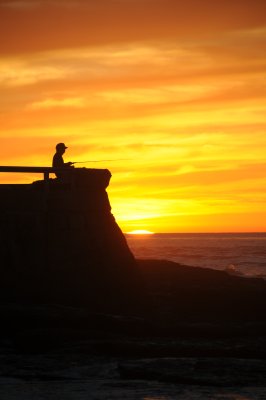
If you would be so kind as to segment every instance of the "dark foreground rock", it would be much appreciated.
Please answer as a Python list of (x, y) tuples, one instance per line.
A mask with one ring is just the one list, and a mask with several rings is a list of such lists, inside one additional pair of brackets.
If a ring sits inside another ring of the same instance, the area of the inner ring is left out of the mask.
[(240, 322), (265, 322), (266, 290), (266, 281), (259, 278), (247, 278), (236, 276), (232, 276), (224, 271), (220, 271), (204, 268), (198, 268), (181, 265), (169, 261), (159, 260), (139, 260), (138, 265), (146, 285), (146, 289), (152, 299), (154, 308), (164, 319), (167, 324), (167, 314), (173, 322), (172, 315), (176, 316), (176, 321), (222, 322), (227, 322), (228, 325)]
[(266, 361), (262, 360), (252, 359), (246, 360), (234, 358), (199, 358), (191, 357), (189, 358), (171, 358), (143, 359), (119, 364), (119, 371), (122, 378), (127, 379), (143, 379), (151, 381), (168, 382), (179, 384), (180, 383), (184, 384), (210, 386), (259, 386), (264, 387), (266, 374)]
[(223, 398), (234, 400), (239, 396), (250, 399), (265, 399), (266, 387), (266, 318), (264, 313), (266, 286), (264, 280), (233, 277), (222, 272), (183, 266), (165, 261), (142, 260), (137, 262), (140, 273), (140, 289), (132, 295), (129, 307), (122, 306), (119, 312), (95, 308), (93, 302), (79, 307), (61, 304), (34, 302), (2, 302), (0, 309), (1, 326), (0, 337), (0, 394), (2, 400), (19, 399), (48, 398), (70, 398), (83, 400), (88, 398), (107, 399), (177, 399), (208, 399)]
[[(4, 373), (0, 372), (0, 400), (26, 400), (47, 399), (51, 400), (62, 399), (85, 400), (90, 399), (107, 400), (180, 400), (212, 400), (216, 399), (231, 400), (261, 400), (265, 399), (265, 387), (256, 384), (241, 386), (223, 386), (191, 384), (164, 381), (155, 377), (146, 379), (125, 378), (121, 379), (119, 372), (120, 361), (115, 358), (85, 357), (79, 354), (70, 352), (59, 352), (55, 354), (25, 355), (9, 355)], [(189, 364), (193, 364), (193, 360), (180, 360), (178, 368), (186, 372)], [(177, 365), (173, 359), (172, 373), (178, 373)], [(160, 359), (157, 364), (160, 365)], [(217, 371), (219, 370), (219, 361)], [(238, 368), (239, 364), (235, 363)]]

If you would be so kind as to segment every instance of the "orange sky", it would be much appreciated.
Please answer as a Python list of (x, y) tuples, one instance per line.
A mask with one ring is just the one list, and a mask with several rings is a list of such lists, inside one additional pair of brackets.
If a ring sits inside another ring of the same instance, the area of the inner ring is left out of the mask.
[[(69, 147), (64, 160), (76, 161), (127, 158), (127, 161), (85, 164), (89, 167), (110, 169), (113, 176), (108, 190), (115, 217), (123, 230), (144, 229), (157, 232), (193, 232), (266, 231), (266, 17), (266, 3), (262, 0), (226, 0), (214, 2), (203, 0), (84, 0), (0, 0), (0, 143), (0, 165), (50, 165), (56, 142), (64, 141)], [(32, 181), (32, 176), (1, 176), (1, 182), (15, 180)]]

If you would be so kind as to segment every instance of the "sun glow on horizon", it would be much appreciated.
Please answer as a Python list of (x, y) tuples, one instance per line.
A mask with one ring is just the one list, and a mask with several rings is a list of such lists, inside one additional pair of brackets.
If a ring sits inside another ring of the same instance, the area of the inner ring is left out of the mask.
[(155, 233), (147, 230), (137, 229), (139, 230), (134, 230), (130, 232), (126, 232), (126, 234), (135, 235), (152, 235)]

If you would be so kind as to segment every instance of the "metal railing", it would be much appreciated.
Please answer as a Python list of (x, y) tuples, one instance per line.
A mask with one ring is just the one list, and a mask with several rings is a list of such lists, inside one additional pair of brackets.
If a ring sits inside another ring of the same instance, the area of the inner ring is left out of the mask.
[(73, 169), (63, 168), (43, 167), (39, 167), (19, 166), (0, 166), (0, 172), (9, 173), (43, 173), (44, 178), (45, 182), (49, 180), (49, 174), (52, 173), (58, 173), (62, 172), (73, 171)]

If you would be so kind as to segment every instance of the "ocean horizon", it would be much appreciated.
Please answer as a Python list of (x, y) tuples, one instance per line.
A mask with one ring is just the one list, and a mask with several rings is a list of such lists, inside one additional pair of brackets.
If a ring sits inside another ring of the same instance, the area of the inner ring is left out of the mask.
[(266, 278), (266, 232), (230, 232), (226, 233), (156, 233), (149, 235), (137, 235), (126, 233), (125, 235), (129, 246), (134, 255), (138, 259), (162, 259), (176, 262), (177, 263), (197, 267), (225, 270), (232, 274), (241, 275), (248, 277), (259, 277)]

